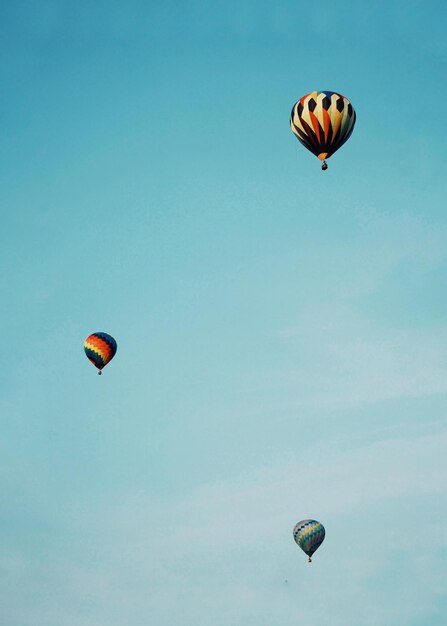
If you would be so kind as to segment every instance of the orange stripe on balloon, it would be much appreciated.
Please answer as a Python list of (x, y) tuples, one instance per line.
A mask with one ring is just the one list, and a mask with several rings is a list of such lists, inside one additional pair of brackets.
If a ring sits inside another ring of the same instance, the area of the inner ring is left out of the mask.
[(325, 141), (327, 142), (330, 127), (331, 123), (330, 117), (326, 109), (323, 109), (322, 114), (323, 112), (323, 124)]
[(102, 339), (98, 337), (94, 336), (89, 336), (91, 337), (87, 338), (86, 342), (89, 342), (91, 346), (93, 346), (99, 351), (105, 355), (109, 357), (111, 356), (112, 350), (108, 343), (106, 342)]
[(312, 94), (310, 93), (302, 97), (299, 101), (302, 105), (304, 107), (305, 102), (307, 98)]
[(317, 118), (313, 112), (309, 111), (311, 121), (312, 121), (313, 128), (317, 136), (319, 142), (321, 141), (320, 134), (320, 125)]
[(104, 360), (109, 360), (110, 352), (108, 351), (103, 350), (100, 346), (96, 345), (92, 342), (86, 340), (85, 345), (86, 348), (91, 350), (96, 353)]

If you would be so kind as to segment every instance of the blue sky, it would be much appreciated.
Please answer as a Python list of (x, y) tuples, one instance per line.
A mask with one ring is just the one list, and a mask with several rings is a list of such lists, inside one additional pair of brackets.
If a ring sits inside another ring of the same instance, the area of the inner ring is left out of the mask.
[[(445, 296), (447, 273), (447, 219), (445, 215), (446, 120), (442, 115), (446, 71), (445, 8), (442, 2), (257, 2), (72, 2), (0, 2), (1, 142), (0, 158), (2, 323), (5, 349), (1, 355), (0, 524), (0, 622), (6, 626), (297, 626), (442, 626), (445, 620), (447, 383)], [(298, 144), (287, 124), (295, 100), (314, 89), (337, 90), (351, 99), (358, 116), (353, 136), (321, 173), (318, 160)], [(118, 341), (117, 356), (100, 379), (82, 352), (85, 336), (101, 329)], [(323, 521), (328, 534), (311, 567), (292, 539), (293, 524), (307, 516)]]

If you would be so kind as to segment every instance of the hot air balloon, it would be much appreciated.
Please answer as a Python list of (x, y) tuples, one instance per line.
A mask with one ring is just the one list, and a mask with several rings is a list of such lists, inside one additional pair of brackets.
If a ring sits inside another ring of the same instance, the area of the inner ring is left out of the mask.
[(322, 524), (315, 520), (308, 519), (300, 521), (296, 524), (293, 530), (293, 536), (296, 543), (309, 557), (308, 562), (312, 562), (311, 558), (314, 553), (320, 546), (323, 542), (325, 537), (325, 530)]
[(101, 375), (103, 367), (105, 367), (113, 358), (117, 350), (117, 344), (114, 338), (103, 332), (96, 332), (87, 337), (84, 343), (84, 350), (88, 358), (95, 367), (99, 370), (98, 374)]
[(326, 170), (328, 166), (325, 160), (334, 154), (351, 136), (356, 120), (356, 114), (349, 100), (340, 94), (332, 91), (314, 91), (304, 96), (293, 106), (290, 121), (291, 130), (302, 144), (322, 161), (322, 170)]

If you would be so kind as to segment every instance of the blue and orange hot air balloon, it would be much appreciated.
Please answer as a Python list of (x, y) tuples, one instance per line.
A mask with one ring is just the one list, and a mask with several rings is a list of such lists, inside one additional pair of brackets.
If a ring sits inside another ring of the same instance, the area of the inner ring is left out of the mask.
[(309, 557), (308, 562), (312, 562), (311, 558), (314, 553), (320, 546), (323, 542), (325, 537), (325, 530), (322, 524), (315, 520), (309, 519), (305, 519), (296, 524), (293, 530), (293, 536), (296, 543)]
[(336, 152), (349, 138), (353, 131), (356, 120), (356, 113), (348, 99), (339, 93), (328, 91), (314, 91), (304, 96), (297, 101), (292, 109), (290, 120), (291, 129), (301, 144), (323, 161), (322, 169), (327, 170), (326, 159)]
[(99, 370), (98, 374), (101, 375), (103, 369), (112, 359), (116, 353), (117, 349), (117, 344), (114, 338), (103, 332), (97, 332), (88, 336), (84, 343), (84, 350), (87, 357), (95, 367)]

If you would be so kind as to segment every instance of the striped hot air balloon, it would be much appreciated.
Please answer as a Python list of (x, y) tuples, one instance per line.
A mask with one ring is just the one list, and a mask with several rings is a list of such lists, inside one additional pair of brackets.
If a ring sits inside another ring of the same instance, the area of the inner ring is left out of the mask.
[(84, 350), (87, 357), (95, 367), (99, 370), (98, 374), (102, 373), (102, 369), (112, 360), (117, 350), (117, 344), (114, 338), (103, 332), (96, 332), (87, 337), (84, 343)]
[(349, 138), (353, 131), (356, 120), (356, 114), (349, 100), (341, 94), (330, 91), (314, 91), (304, 96), (293, 106), (290, 121), (291, 130), (302, 144), (322, 161), (322, 170), (327, 169), (326, 159), (336, 152)]
[(293, 530), (293, 536), (296, 543), (309, 557), (309, 563), (313, 561), (311, 558), (314, 553), (320, 546), (323, 542), (325, 537), (325, 530), (322, 524), (315, 520), (308, 519), (300, 521), (296, 524)]

